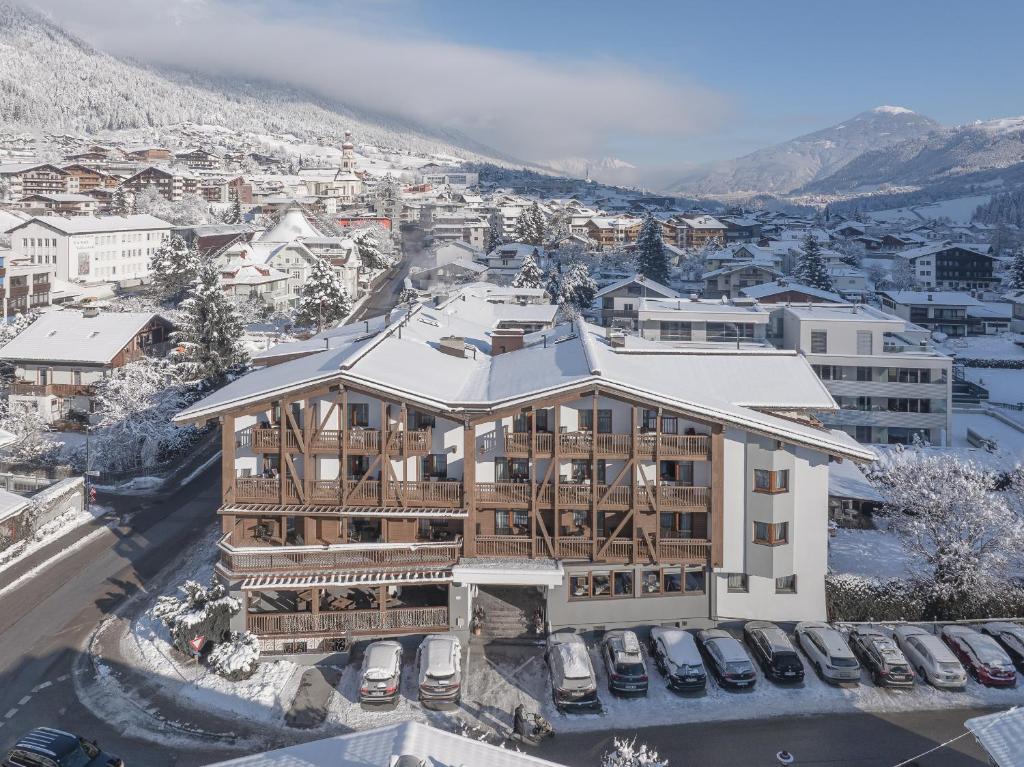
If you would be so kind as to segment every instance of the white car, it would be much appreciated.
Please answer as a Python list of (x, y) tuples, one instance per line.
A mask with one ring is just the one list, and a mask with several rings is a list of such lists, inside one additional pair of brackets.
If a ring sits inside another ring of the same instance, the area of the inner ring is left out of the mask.
[(461, 699), (461, 646), (457, 637), (447, 634), (427, 635), (419, 647), (417, 653), (419, 700), (425, 704), (451, 703), (458, 704)]
[(366, 704), (378, 704), (393, 703), (398, 699), (400, 682), (402, 647), (397, 641), (378, 641), (372, 643), (366, 648), (361, 669), (361, 681), (359, 693), (360, 702)]
[(967, 684), (967, 674), (962, 665), (946, 644), (937, 636), (918, 626), (899, 626), (893, 631), (896, 640), (910, 664), (924, 680), (937, 688), (950, 689), (961, 689)]
[(824, 622), (808, 621), (797, 624), (795, 632), (798, 643), (808, 657), (812, 666), (824, 680), (833, 683), (859, 683), (861, 670), (859, 662), (839, 631)]

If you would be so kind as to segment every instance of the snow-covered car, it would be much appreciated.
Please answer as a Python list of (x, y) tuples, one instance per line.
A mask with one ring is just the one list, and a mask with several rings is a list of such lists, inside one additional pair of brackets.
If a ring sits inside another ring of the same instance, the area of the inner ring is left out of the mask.
[(752, 688), (756, 681), (756, 673), (752, 661), (741, 643), (724, 630), (718, 629), (706, 629), (698, 632), (698, 641), (708, 660), (710, 669), (722, 687), (736, 689)]
[(989, 622), (980, 627), (982, 632), (996, 639), (1011, 658), (1018, 670), (1024, 671), (1024, 626), (1015, 623), (1005, 622)]
[(795, 648), (786, 633), (774, 623), (763, 621), (750, 621), (744, 625), (744, 639), (754, 657), (758, 661), (767, 677), (777, 682), (788, 683), (802, 682), (804, 675), (804, 667)]
[(125, 767), (122, 759), (103, 752), (97, 743), (64, 731), (46, 727), (41, 727), (32, 730), (20, 738), (6, 756), (2, 767)]
[(549, 634), (545, 654), (550, 672), (553, 702), (560, 711), (600, 708), (596, 678), (586, 644), (580, 636), (566, 632)]
[(693, 635), (681, 629), (673, 628), (653, 627), (650, 632), (650, 652), (658, 669), (666, 678), (669, 688), (679, 691), (699, 691), (706, 689), (707, 677), (702, 658)]
[(923, 679), (935, 687), (943, 689), (961, 689), (966, 685), (967, 677), (966, 672), (954, 653), (939, 637), (918, 626), (898, 626), (894, 631), (894, 635), (907, 660)]
[(401, 669), (402, 646), (396, 641), (379, 641), (371, 643), (366, 649), (361, 669), (359, 696), (362, 704), (378, 704), (393, 703), (397, 700), (399, 693)]
[(1016, 672), (1012, 660), (995, 639), (970, 627), (961, 625), (948, 625), (943, 627), (941, 634), (943, 639), (971, 675), (983, 685), (993, 687), (1013, 687), (1016, 683)]
[(841, 634), (827, 623), (815, 621), (798, 622), (795, 631), (798, 643), (811, 662), (812, 666), (822, 679), (835, 684), (846, 683), (860, 683), (860, 664)]
[(649, 680), (639, 641), (634, 632), (625, 630), (613, 630), (606, 633), (601, 643), (602, 656), (608, 676), (609, 689), (612, 693), (623, 696), (643, 696), (647, 694)]
[(418, 686), (418, 696), (420, 701), (426, 705), (444, 703), (459, 703), (461, 699), (461, 644), (455, 636), (446, 634), (427, 635), (417, 650)]
[(864, 667), (872, 676), (872, 680), (877, 686), (896, 687), (912, 687), (914, 683), (914, 673), (908, 661), (893, 639), (880, 629), (873, 626), (857, 626), (849, 633), (849, 645)]

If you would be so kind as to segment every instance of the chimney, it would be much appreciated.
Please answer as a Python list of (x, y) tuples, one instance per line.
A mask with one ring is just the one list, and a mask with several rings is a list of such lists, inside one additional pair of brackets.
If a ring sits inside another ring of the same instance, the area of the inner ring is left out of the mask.
[(523, 348), (523, 339), (524, 333), (522, 329), (516, 328), (495, 328), (491, 334), (491, 353), (492, 357), (501, 354), (518, 350)]
[(612, 329), (609, 329), (608, 340), (610, 347), (614, 349), (620, 348), (624, 348), (626, 344), (626, 333), (621, 329), (616, 328)]
[(98, 308), (93, 306), (90, 306), (83, 308), (82, 313), (83, 318), (94, 318), (98, 316), (100, 312)]
[(443, 336), (439, 342), (439, 349), (442, 353), (461, 358), (465, 358), (465, 341), (464, 337), (458, 336)]

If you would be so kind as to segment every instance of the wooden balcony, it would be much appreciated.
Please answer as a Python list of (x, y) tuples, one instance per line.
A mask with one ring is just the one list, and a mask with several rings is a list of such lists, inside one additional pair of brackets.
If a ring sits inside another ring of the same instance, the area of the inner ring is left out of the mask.
[[(708, 460), (710, 453), (710, 437), (706, 435), (692, 435), (641, 433), (637, 436), (636, 448), (638, 455), (653, 461), (655, 455), (663, 459), (690, 460)], [(633, 450), (633, 439), (631, 434), (603, 433), (594, 434), (590, 431), (563, 432), (557, 435), (560, 455), (586, 457), (591, 456), (594, 450), (599, 457), (628, 458)], [(531, 453), (531, 434), (527, 432), (512, 432), (506, 431), (504, 437), (506, 455), (528, 457)], [(533, 456), (552, 457), (556, 434), (537, 432), (532, 447)]]
[(392, 543), (370, 544), (359, 543), (301, 546), (274, 545), (237, 547), (230, 544), (227, 536), (218, 543), (221, 554), (221, 564), (234, 574), (327, 571), (356, 568), (428, 567), (449, 567), (457, 563), (462, 553), (462, 541), (459, 537), (454, 542), (434, 543)]
[[(550, 558), (550, 551), (543, 538), (537, 537), (532, 548), (529, 535), (492, 535), (476, 537), (476, 552), (478, 556), (497, 557), (531, 557)], [(705, 539), (663, 538), (658, 542), (652, 541), (659, 563), (702, 564), (707, 562), (711, 542)], [(650, 547), (642, 540), (625, 537), (613, 540), (599, 561), (626, 563), (642, 563), (650, 561)], [(551, 540), (557, 559), (591, 561), (595, 549), (593, 538), (580, 536), (559, 537), (558, 542)], [(601, 551), (608, 539), (600, 536), (597, 540), (597, 550)]]
[(60, 397), (89, 396), (93, 395), (93, 389), (90, 385), (76, 384), (40, 384), (25, 382), (12, 382), (9, 390), (11, 394), (33, 396), (56, 396)]
[(369, 635), (386, 634), (394, 635), (445, 632), (449, 629), (448, 607), (406, 607), (377, 610), (350, 610), (333, 612), (305, 613), (251, 613), (246, 616), (247, 629), (260, 637)]
[[(559, 484), (558, 489), (558, 503), (561, 508), (590, 508), (596, 491), (599, 508), (609, 510), (629, 509), (634, 505), (633, 490), (628, 484), (611, 487), (604, 485), (593, 486), (589, 484)], [(529, 507), (534, 486), (528, 482), (499, 482), (495, 483), (476, 483), (476, 502), (479, 507)], [(655, 499), (660, 507), (676, 510), (689, 509), (697, 511), (708, 511), (710, 502), (710, 487), (676, 486), (662, 484), (658, 487)], [(547, 508), (553, 507), (554, 487), (546, 483), (538, 489), (538, 505)], [(650, 507), (651, 503), (648, 488), (638, 487), (635, 501), (636, 505)]]
[[(347, 498), (342, 498), (340, 480), (316, 480), (311, 483), (306, 502), (325, 505), (386, 506), (402, 505), (399, 501), (409, 505), (451, 508), (460, 508), (463, 504), (462, 482), (456, 481), (431, 481), (388, 482), (384, 483), (374, 480), (361, 481), (352, 479), (346, 481)], [(280, 502), (280, 480), (250, 477), (235, 479), (235, 501), (241, 503), (266, 503), (271, 504)], [(286, 503), (300, 503), (299, 496), (293, 484), (289, 482), (286, 486)]]
[[(345, 431), (332, 429), (322, 431), (311, 439), (310, 450), (314, 452), (340, 453), (342, 436), (347, 440), (346, 449), (351, 454), (377, 454), (381, 452), (381, 431), (371, 429), (356, 429)], [(424, 455), (430, 452), (432, 441), (431, 429), (409, 431), (405, 430), (386, 432), (386, 450), (389, 455)], [(240, 444), (250, 445), (255, 452), (278, 452), (280, 439), (278, 427), (248, 428), (239, 434)], [(293, 430), (287, 429), (285, 435), (287, 451), (297, 451), (301, 449), (299, 438)]]

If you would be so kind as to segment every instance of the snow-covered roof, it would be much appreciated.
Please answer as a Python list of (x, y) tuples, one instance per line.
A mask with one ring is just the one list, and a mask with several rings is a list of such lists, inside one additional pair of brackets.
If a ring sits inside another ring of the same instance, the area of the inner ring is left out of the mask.
[(309, 222), (302, 210), (293, 206), (285, 211), (275, 225), (263, 233), (259, 239), (260, 243), (287, 243), (299, 238), (315, 238), (323, 236)]
[(172, 224), (156, 217), (146, 214), (138, 214), (127, 216), (76, 216), (68, 218), (60, 216), (37, 216), (14, 227), (10, 232), (32, 223), (42, 224), (64, 234), (70, 235), (160, 229), (172, 229)]
[(674, 290), (658, 282), (637, 274), (617, 281), (606, 286), (600, 290), (594, 295), (596, 299), (627, 286), (631, 284), (635, 284), (647, 290), (655, 292), (663, 297), (678, 298), (679, 294)]
[(843, 302), (843, 298), (837, 294), (783, 278), (779, 280), (741, 288), (741, 293), (747, 297), (763, 301), (784, 293), (793, 292), (804, 294), (824, 301)]
[(695, 229), (722, 229), (726, 228), (725, 224), (712, 216), (708, 215), (702, 215), (695, 217), (679, 217), (679, 221), (683, 223), (690, 228)]
[(947, 250), (957, 248), (988, 257), (992, 257), (981, 248), (972, 244), (964, 243), (958, 243), (946, 240), (940, 242), (902, 251), (897, 254), (900, 257), (909, 260), (913, 260), (920, 257), (931, 255)]
[(744, 260), (729, 264), (724, 265), (717, 269), (707, 272), (702, 275), (702, 279), (709, 279), (734, 273), (735, 272), (750, 268), (757, 268), (767, 272), (774, 277), (778, 277), (782, 276), (782, 272), (778, 270), (773, 262), (760, 261), (756, 260)]
[(280, 281), (289, 279), (287, 274), (275, 268), (264, 263), (258, 263), (246, 257), (238, 256), (228, 260), (219, 270), (219, 278), (221, 286), (250, 285), (258, 285)]
[(411, 755), (433, 767), (561, 767), (557, 764), (516, 750), (506, 749), (417, 722), (405, 722), (359, 732), (303, 743), (264, 753), (246, 756), (210, 765), (216, 767), (365, 767), (370, 765), (386, 767), (394, 756)]
[(24, 497), (0, 488), (0, 523), (15, 516), (30, 505), (30, 501)]
[(769, 320), (769, 312), (755, 303), (740, 304), (713, 299), (651, 298), (640, 298), (638, 302), (638, 312), (658, 312), (693, 315), (707, 315), (714, 320), (730, 319), (744, 323), (767, 324)]
[(1024, 708), (1017, 707), (1006, 710), (965, 720), (965, 726), (974, 736), (996, 767), (1024, 767)]
[(888, 297), (896, 304), (913, 306), (935, 304), (933, 305), (972, 306), (979, 306), (981, 302), (966, 293), (951, 291), (934, 291), (886, 290), (879, 293)]
[(884, 499), (877, 489), (870, 484), (859, 467), (851, 461), (829, 463), (829, 496), (882, 503)]
[(134, 313), (102, 312), (90, 317), (78, 310), (62, 310), (43, 314), (12, 340), (0, 348), (0, 359), (11, 361), (41, 361), (109, 365), (113, 360), (151, 320), (159, 316), (154, 313)]
[(801, 320), (864, 323), (887, 323), (893, 327), (886, 332), (892, 332), (906, 328), (906, 321), (901, 318), (874, 307), (862, 304), (832, 304), (794, 304), (785, 308), (786, 313)]

